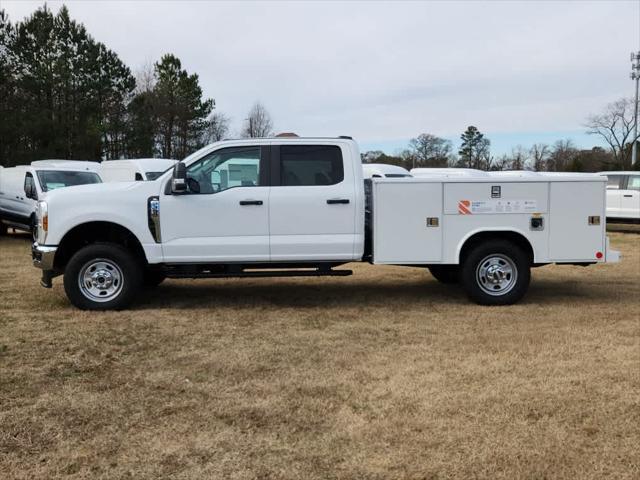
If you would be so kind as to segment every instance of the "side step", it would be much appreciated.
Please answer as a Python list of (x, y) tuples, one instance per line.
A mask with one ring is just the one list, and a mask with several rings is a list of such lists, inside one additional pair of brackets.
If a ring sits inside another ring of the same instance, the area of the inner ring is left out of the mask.
[(257, 269), (225, 271), (224, 272), (204, 269), (196, 271), (192, 270), (176, 270), (169, 268), (164, 271), (168, 278), (221, 278), (258, 277), (307, 277), (330, 276), (349, 276), (353, 274), (353, 270), (313, 269), (315, 270), (261, 270)]

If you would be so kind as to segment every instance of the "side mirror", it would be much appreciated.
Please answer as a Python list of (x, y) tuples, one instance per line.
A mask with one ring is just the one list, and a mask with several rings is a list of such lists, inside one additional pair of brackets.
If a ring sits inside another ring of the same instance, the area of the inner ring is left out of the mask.
[(171, 183), (171, 194), (183, 194), (187, 192), (187, 180), (186, 167), (184, 163), (178, 161), (173, 169), (173, 173)]
[(24, 188), (25, 196), (30, 199), (35, 200), (39, 199), (38, 198), (37, 191), (33, 179), (29, 177), (26, 177), (25, 180)]

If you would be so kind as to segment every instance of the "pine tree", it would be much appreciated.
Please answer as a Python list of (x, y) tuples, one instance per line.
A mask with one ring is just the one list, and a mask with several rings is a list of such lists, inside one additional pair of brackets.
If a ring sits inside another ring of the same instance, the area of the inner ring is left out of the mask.
[(182, 68), (180, 60), (172, 54), (166, 54), (155, 66), (156, 83), (153, 93), (154, 114), (156, 119), (158, 140), (162, 156), (166, 158), (182, 158), (202, 146), (202, 138), (207, 125), (207, 117), (213, 109), (213, 99), (202, 99), (202, 90), (199, 84), (199, 78), (197, 74), (190, 75)]
[(474, 126), (469, 126), (465, 132), (461, 136), (462, 144), (458, 153), (460, 158), (458, 164), (459, 166), (484, 170), (489, 170), (491, 166), (490, 147), (490, 141)]

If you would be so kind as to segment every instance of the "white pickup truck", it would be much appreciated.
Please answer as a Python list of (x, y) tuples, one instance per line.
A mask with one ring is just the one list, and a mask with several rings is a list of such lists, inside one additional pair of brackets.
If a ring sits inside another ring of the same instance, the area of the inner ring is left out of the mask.
[(531, 267), (552, 263), (585, 265), (618, 261), (619, 253), (610, 250), (605, 232), (605, 177), (594, 174), (539, 174), (519, 171), (502, 174), (447, 175), (445, 171), (417, 178), (380, 178), (364, 181), (357, 144), (349, 137), (333, 138), (285, 138), (238, 140), (214, 143), (188, 157), (154, 181), (89, 185), (51, 192), (37, 205), (37, 240), (32, 249), (33, 263), (43, 270), (42, 285), (50, 288), (54, 276), (64, 274), (64, 289), (70, 301), (79, 308), (100, 310), (125, 308), (134, 298), (142, 285), (156, 285), (166, 278), (184, 278), (349, 275), (352, 271), (335, 268), (350, 262), (427, 267), (440, 282), (460, 282), (472, 300), (480, 304), (499, 305), (516, 303), (527, 291)]

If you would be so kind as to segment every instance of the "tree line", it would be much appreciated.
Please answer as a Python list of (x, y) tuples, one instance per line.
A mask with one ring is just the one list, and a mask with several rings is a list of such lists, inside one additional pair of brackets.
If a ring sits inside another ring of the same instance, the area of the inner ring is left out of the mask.
[[(164, 55), (154, 64), (145, 66), (135, 76), (114, 51), (92, 38), (83, 25), (72, 20), (65, 5), (55, 15), (44, 5), (23, 21), (12, 24), (4, 11), (0, 9), (0, 166), (10, 166), (46, 158), (101, 160), (150, 157), (183, 158), (206, 144), (226, 138), (230, 131), (230, 118), (215, 109), (215, 100), (204, 97), (198, 74), (186, 72), (179, 58), (169, 53)], [(463, 167), (487, 170), (524, 169), (555, 171), (591, 171), (630, 168), (633, 121), (633, 105), (631, 99), (622, 99), (607, 106), (603, 112), (589, 117), (585, 124), (586, 132), (601, 137), (608, 147), (581, 151), (569, 140), (559, 140), (552, 145), (539, 143), (528, 147), (516, 146), (509, 155), (492, 156), (490, 140), (475, 126), (469, 126), (461, 136), (461, 148), (455, 153), (451, 141), (425, 132), (410, 140), (407, 148), (391, 156), (377, 150), (363, 153), (363, 161), (395, 164), (407, 167)], [(267, 137), (273, 135), (273, 121), (263, 105), (255, 103), (249, 112), (238, 135), (245, 137)]]
[(501, 170), (565, 171), (592, 172), (606, 170), (626, 170), (639, 169), (640, 165), (631, 165), (633, 138), (632, 99), (622, 99), (608, 105), (602, 114), (589, 116), (585, 124), (588, 133), (602, 137), (608, 148), (597, 146), (587, 150), (577, 148), (570, 139), (561, 139), (552, 144), (536, 143), (529, 147), (517, 146), (512, 149), (511, 153), (495, 156), (491, 154), (491, 142), (476, 126), (469, 126), (461, 135), (461, 146), (456, 155), (451, 141), (428, 133), (421, 134), (409, 141), (407, 148), (393, 155), (388, 155), (381, 151), (369, 151), (362, 154), (362, 161), (368, 163), (384, 163), (402, 166), (408, 169), (420, 167), (433, 168), (454, 167), (496, 171)]
[[(223, 114), (215, 111), (215, 101), (210, 98), (204, 98), (198, 75), (186, 72), (177, 56), (167, 54), (135, 76), (116, 53), (91, 37), (83, 25), (73, 21), (64, 5), (56, 15), (45, 5), (23, 21), (13, 24), (4, 11), (0, 10), (0, 165), (9, 166), (28, 163), (33, 160), (47, 158), (100, 160), (149, 157), (182, 158), (208, 143), (222, 139), (229, 134), (229, 119)], [(272, 134), (271, 119), (262, 105), (256, 103), (249, 113), (241, 134), (245, 136), (267, 136)]]

